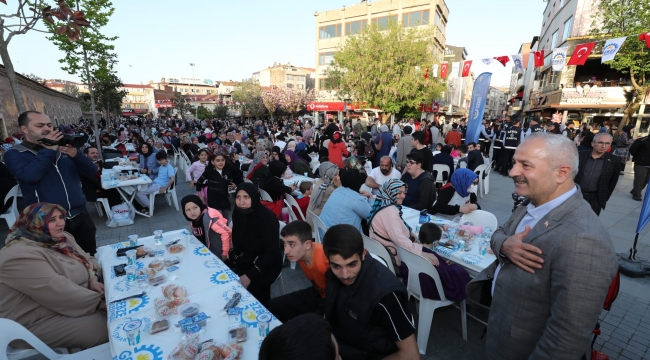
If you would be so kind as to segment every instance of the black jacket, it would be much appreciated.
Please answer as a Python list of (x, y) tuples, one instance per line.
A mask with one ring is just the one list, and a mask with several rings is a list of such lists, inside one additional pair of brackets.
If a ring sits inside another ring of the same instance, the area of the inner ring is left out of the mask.
[(646, 136), (638, 139), (634, 141), (630, 148), (629, 152), (633, 156), (633, 160), (635, 165), (644, 166), (650, 166), (650, 137)]
[(468, 165), (467, 163), (467, 168), (473, 171), (479, 166), (483, 164), (484, 164), (484, 160), (480, 150), (474, 150), (468, 152), (467, 159)]
[(231, 204), (228, 189), (228, 185), (232, 182), (237, 185), (242, 182), (240, 179), (236, 179), (230, 171), (229, 169), (224, 168), (221, 175), (213, 166), (207, 166), (203, 174), (197, 181), (197, 183), (207, 187), (207, 201), (210, 208), (221, 210), (230, 210)]
[[(606, 203), (611, 196), (616, 186), (618, 179), (619, 179), (620, 165), (618, 158), (610, 153), (605, 153), (603, 156), (604, 162), (597, 186), (597, 193), (598, 201), (602, 209), (605, 209)], [(579, 152), (579, 170), (574, 180), (575, 184), (579, 184), (584, 174), (584, 169), (588, 159), (591, 155), (592, 150)]]
[[(430, 210), (429, 213), (434, 214), (438, 213), (448, 215), (457, 215), (460, 211), (460, 206), (456, 205), (449, 205), (449, 203), (452, 199), (456, 190), (451, 186), (450, 186), (439, 189), (436, 202)], [(477, 202), (477, 197), (475, 193), (471, 193), (469, 198), (469, 202), (478, 206), (478, 210), (480, 207)]]

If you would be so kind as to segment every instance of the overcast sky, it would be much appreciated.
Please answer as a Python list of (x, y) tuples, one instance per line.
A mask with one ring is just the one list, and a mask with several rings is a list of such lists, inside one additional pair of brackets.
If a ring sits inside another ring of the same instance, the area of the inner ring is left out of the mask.
[[(113, 0), (115, 13), (104, 31), (107, 35), (120, 37), (114, 42), (119, 59), (117, 70), (124, 83), (146, 83), (150, 80), (159, 81), (164, 77), (192, 77), (190, 62), (195, 62), (194, 77), (216, 80), (240, 80), (276, 62), (290, 62), (296, 66), (315, 67), (315, 25), (314, 12), (329, 10), (356, 3), (348, 0), (245, 0), (235, 1), (213, 0)], [(541, 0), (445, 0), (450, 12), (447, 30), (447, 43), (456, 46), (465, 46), (471, 59), (475, 59), (472, 69), (477, 75), (484, 71), (493, 71), (492, 86), (508, 86), (512, 62), (505, 68), (498, 64), (487, 66), (480, 63), (481, 58), (516, 54), (521, 44), (529, 41), (540, 32), (543, 12), (546, 3)], [(45, 34), (32, 32), (12, 39), (8, 49), (17, 72), (28, 74), (32, 73), (46, 79), (55, 78), (78, 81), (78, 77), (64, 72), (57, 61), (64, 55), (45, 39)], [(7, 0), (8, 6), (0, 4), (0, 10), (4, 13), (15, 11), (17, 0)]]

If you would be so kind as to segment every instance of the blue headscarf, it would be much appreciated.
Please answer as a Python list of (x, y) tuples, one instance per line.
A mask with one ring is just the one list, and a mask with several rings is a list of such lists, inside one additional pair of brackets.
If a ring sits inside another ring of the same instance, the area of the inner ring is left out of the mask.
[(402, 205), (397, 205), (397, 196), (402, 186), (404, 186), (408, 191), (408, 185), (397, 179), (391, 179), (386, 182), (380, 187), (374, 203), (368, 216), (368, 224), (371, 224), (373, 218), (380, 210), (392, 205), (396, 206), (398, 208), (400, 217), (410, 232), (412, 228), (403, 220), (402, 215), (403, 213), (401, 209)]
[(463, 198), (469, 196), (468, 188), (472, 185), (472, 182), (476, 179), (478, 175), (472, 171), (466, 168), (461, 168), (454, 171), (451, 177), (451, 182), (456, 192)]

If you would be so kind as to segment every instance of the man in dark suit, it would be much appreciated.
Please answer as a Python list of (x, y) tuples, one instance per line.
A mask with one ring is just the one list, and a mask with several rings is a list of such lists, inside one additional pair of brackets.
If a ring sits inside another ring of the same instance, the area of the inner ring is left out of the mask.
[(589, 349), (592, 331), (600, 315), (605, 297), (618, 268), (617, 260), (608, 232), (583, 198), (580, 190), (573, 180), (578, 170), (579, 157), (576, 147), (567, 137), (548, 133), (540, 133), (529, 136), (516, 150), (513, 167), (509, 174), (515, 184), (515, 193), (529, 199), (516, 209), (508, 221), (497, 229), (491, 239), (491, 247), (498, 260), (480, 273), (466, 288), (468, 298), (491, 304), (486, 341), (486, 353), (489, 360), (548, 359), (560, 360), (581, 359)]
[(590, 205), (595, 213), (599, 216), (601, 209), (605, 209), (606, 203), (615, 189), (619, 177), (620, 165), (617, 157), (607, 152), (607, 150), (611, 145), (613, 140), (612, 136), (606, 133), (598, 133), (594, 138), (592, 142), (592, 151), (583, 151), (579, 153), (579, 170), (574, 180), (575, 183), (579, 185), (584, 198)]

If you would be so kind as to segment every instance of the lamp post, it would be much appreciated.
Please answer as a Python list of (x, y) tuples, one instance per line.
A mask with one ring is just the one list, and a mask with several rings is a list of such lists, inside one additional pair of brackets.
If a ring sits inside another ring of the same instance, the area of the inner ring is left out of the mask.
[[(196, 105), (197, 101), (196, 90), (196, 85), (194, 82), (194, 92), (193, 90), (194, 95), (195, 105), (195, 119), (199, 120), (198, 119), (198, 106)], [(190, 65), (192, 68), (192, 82), (194, 78), (194, 69), (195, 63), (190, 63)]]

